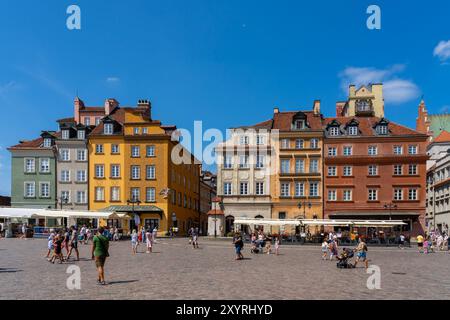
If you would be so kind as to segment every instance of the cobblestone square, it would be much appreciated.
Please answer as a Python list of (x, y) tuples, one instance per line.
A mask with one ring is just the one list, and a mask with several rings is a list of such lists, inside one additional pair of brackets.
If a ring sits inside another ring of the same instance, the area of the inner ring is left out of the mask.
[[(419, 254), (416, 249), (380, 248), (369, 247), (369, 263), (381, 267), (381, 290), (369, 290), (366, 285), (368, 277), (362, 265), (356, 269), (337, 269), (336, 262), (322, 261), (320, 248), (315, 246), (282, 246), (280, 256), (262, 254), (252, 256), (247, 243), (244, 250), (245, 261), (235, 261), (232, 241), (200, 239), (200, 249), (194, 250), (188, 243), (188, 239), (159, 239), (152, 254), (139, 253), (133, 257), (130, 245), (128, 241), (110, 244), (110, 257), (106, 264), (106, 279), (109, 285), (100, 287), (96, 283), (96, 271), (94, 262), (90, 258), (90, 246), (80, 245), (81, 261), (62, 264), (51, 264), (44, 259), (47, 244), (45, 240), (0, 239), (0, 299), (129, 299), (136, 300), (151, 299), (222, 299), (261, 299), (265, 300), (296, 299), (450, 299), (450, 278), (448, 274), (449, 253)], [(77, 264), (81, 270), (81, 290), (69, 290), (66, 286), (67, 279), (70, 275), (65, 272), (70, 264)], [(145, 251), (141, 244), (139, 251)]]

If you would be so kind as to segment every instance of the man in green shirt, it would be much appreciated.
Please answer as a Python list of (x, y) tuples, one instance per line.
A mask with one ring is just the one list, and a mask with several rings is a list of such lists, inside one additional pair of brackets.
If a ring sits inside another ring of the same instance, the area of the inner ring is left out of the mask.
[(96, 237), (95, 235), (93, 239), (92, 252), (92, 259), (95, 260), (96, 265), (98, 272), (98, 279), (97, 283), (103, 285), (107, 284), (104, 279), (104, 267), (106, 259), (109, 255), (108, 251), (109, 249), (109, 240), (107, 237), (103, 236), (104, 228), (100, 227), (97, 232)]

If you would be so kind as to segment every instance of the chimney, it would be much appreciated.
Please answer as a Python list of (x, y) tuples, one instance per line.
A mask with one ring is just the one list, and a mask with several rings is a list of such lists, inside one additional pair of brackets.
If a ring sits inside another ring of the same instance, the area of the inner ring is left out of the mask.
[(115, 109), (119, 106), (119, 102), (115, 99), (114, 98), (110, 98), (105, 101), (105, 115), (110, 115), (114, 110)]
[(314, 116), (319, 116), (321, 113), (321, 102), (320, 100), (316, 100), (315, 99), (313, 108)]
[(80, 110), (84, 109), (84, 102), (77, 96), (74, 101), (74, 119), (77, 125), (78, 124), (79, 124), (81, 120), (80, 117)]
[(349, 88), (349, 97), (354, 97), (356, 94), (356, 86), (354, 85), (350, 85)]
[(345, 106), (345, 102), (336, 102), (336, 117), (340, 117), (343, 116), (344, 106)]
[(278, 114), (280, 112), (278, 107), (275, 107), (274, 110), (274, 114)]
[(145, 99), (140, 99), (139, 101), (138, 99), (137, 109), (145, 112), (145, 117), (149, 117), (147, 118), (151, 120), (151, 103), (149, 100)]

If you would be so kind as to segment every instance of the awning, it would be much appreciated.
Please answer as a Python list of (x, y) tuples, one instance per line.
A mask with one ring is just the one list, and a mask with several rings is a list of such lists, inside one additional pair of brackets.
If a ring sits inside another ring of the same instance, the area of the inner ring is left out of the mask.
[(0, 218), (20, 218), (29, 219), (34, 215), (47, 210), (43, 209), (39, 209), (21, 208), (0, 208)]
[(348, 226), (352, 225), (352, 221), (348, 220), (321, 220), (315, 219), (317, 220), (301, 220), (301, 224), (303, 225), (314, 226)]
[(245, 225), (268, 225), (277, 226), (292, 225), (296, 226), (300, 225), (300, 221), (298, 220), (288, 220), (290, 219), (283, 220), (263, 219), (242, 218), (235, 218), (234, 223), (234, 224)]
[(407, 225), (405, 222), (401, 221), (394, 220), (391, 220), (387, 221), (353, 221), (353, 225), (356, 227), (360, 226), (361, 227), (390, 227), (402, 225)]
[(378, 211), (356, 212), (334, 212), (329, 214), (329, 215), (334, 217), (341, 216), (361, 217), (368, 216), (420, 216), (420, 213), (416, 212), (393, 210), (389, 214), (389, 210), (384, 210), (386, 211)]

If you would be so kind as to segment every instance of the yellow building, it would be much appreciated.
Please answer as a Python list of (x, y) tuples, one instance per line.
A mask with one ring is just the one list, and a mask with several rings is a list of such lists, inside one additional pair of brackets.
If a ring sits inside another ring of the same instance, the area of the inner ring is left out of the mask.
[[(118, 214), (118, 219), (105, 221), (100, 224), (112, 226), (116, 225), (126, 232), (143, 227), (152, 229), (156, 226), (160, 235), (164, 235), (172, 227), (179, 227), (179, 234), (185, 234), (190, 227), (198, 224), (199, 214), (199, 180), (201, 168), (192, 155), (176, 141), (172, 141), (171, 136), (176, 130), (176, 126), (163, 126), (160, 121), (151, 119), (151, 103), (142, 99), (135, 108), (123, 108), (117, 107), (106, 117), (100, 123), (89, 136), (89, 209), (94, 210), (114, 212)], [(172, 159), (173, 148), (187, 158), (189, 163), (178, 164), (177, 159)]]

